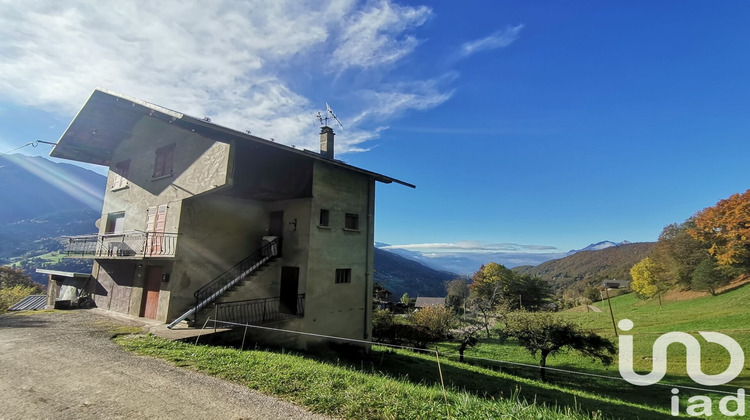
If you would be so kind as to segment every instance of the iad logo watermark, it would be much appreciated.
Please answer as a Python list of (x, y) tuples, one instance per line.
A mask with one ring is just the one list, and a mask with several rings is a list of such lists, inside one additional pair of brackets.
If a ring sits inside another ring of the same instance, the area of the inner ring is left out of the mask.
[[(631, 384), (641, 386), (653, 385), (659, 381), (665, 376), (667, 368), (667, 349), (670, 344), (679, 343), (686, 347), (686, 369), (689, 377), (698, 384), (709, 386), (723, 385), (733, 380), (741, 373), (744, 366), (744, 353), (741, 347), (735, 340), (728, 336), (717, 332), (698, 332), (707, 342), (719, 344), (728, 351), (730, 358), (730, 364), (724, 372), (713, 375), (703, 374), (701, 367), (701, 345), (695, 337), (683, 332), (671, 332), (659, 336), (653, 345), (652, 356), (652, 371), (647, 374), (638, 374), (633, 371), (633, 335), (619, 335), (619, 370), (622, 377)], [(719, 411), (726, 416), (745, 416), (745, 389), (738, 389), (736, 396), (730, 394), (719, 401)], [(686, 413), (691, 416), (710, 416), (714, 412), (711, 397), (698, 395), (689, 398)], [(671, 403), (671, 413), (675, 416), (679, 416), (679, 390), (675, 388), (672, 392)], [(624, 319), (618, 322), (619, 329), (623, 331), (631, 331), (634, 325), (630, 319)], [(730, 409), (729, 404), (734, 402), (735, 409)]]

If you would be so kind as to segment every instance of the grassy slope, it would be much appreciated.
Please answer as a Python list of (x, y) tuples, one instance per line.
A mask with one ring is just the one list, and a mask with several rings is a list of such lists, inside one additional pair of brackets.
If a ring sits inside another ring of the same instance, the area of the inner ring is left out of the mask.
[[(689, 300), (673, 302), (664, 302), (662, 309), (656, 300), (640, 301), (632, 293), (611, 300), (613, 312), (617, 321), (626, 318), (634, 322), (635, 327), (628, 333), (634, 336), (636, 371), (647, 372), (651, 370), (651, 360), (646, 356), (651, 356), (653, 342), (661, 334), (673, 331), (681, 331), (691, 333), (701, 342), (702, 370), (706, 373), (713, 374), (722, 372), (727, 367), (729, 359), (728, 353), (720, 345), (707, 343), (695, 333), (699, 331), (712, 331), (724, 333), (739, 343), (746, 353), (750, 348), (750, 283), (716, 296), (707, 296)], [(595, 304), (602, 309), (602, 313), (591, 312), (567, 315), (579, 321), (581, 325), (613, 338), (613, 329), (606, 301)], [(667, 378), (685, 384), (693, 383), (685, 374), (685, 354), (683, 345), (670, 346)], [(746, 368), (741, 375), (725, 388), (750, 388), (750, 358), (746, 357)]]
[(149, 336), (125, 336), (115, 339), (124, 347), (140, 354), (164, 358), (178, 365), (192, 368), (242, 384), (265, 393), (282, 397), (305, 406), (317, 412), (344, 418), (449, 418), (578, 419), (604, 418), (663, 418), (667, 414), (648, 407), (625, 403), (590, 393), (566, 390), (555, 386), (515, 377), (488, 369), (442, 359), (442, 372), (448, 387), (448, 409), (440, 389), (438, 372), (434, 357), (400, 351), (394, 352), (374, 349), (367, 361), (327, 361), (296, 354), (190, 345)]
[[(172, 343), (151, 337), (120, 338), (123, 345), (142, 354), (153, 355), (243, 384), (260, 391), (284, 397), (322, 413), (349, 418), (446, 418), (434, 357), (401, 351), (394, 352), (375, 348), (367, 360), (325, 361), (308, 356), (258, 351), (245, 351)], [(609, 418), (667, 418), (672, 387), (639, 387), (628, 384), (621, 379), (616, 365), (606, 367), (574, 353), (563, 352), (550, 358), (548, 366), (607, 376), (612, 379), (599, 378), (556, 372), (548, 372), (549, 384), (538, 382), (538, 369), (472, 359), (472, 365), (456, 363), (454, 344), (443, 344), (441, 348), (442, 373), (448, 388), (449, 409), (453, 418), (494, 418), (512, 413), (511, 418), (583, 418), (584, 413), (600, 413)], [(651, 345), (658, 335), (671, 331), (719, 331), (731, 336), (745, 349), (750, 348), (750, 315), (747, 304), (750, 300), (750, 284), (714, 297), (708, 296), (688, 301), (666, 302), (661, 310), (656, 301), (641, 302), (631, 294), (615, 298), (611, 302), (617, 319), (628, 318), (634, 322), (636, 372), (648, 372), (651, 368)], [(535, 365), (539, 362), (515, 343), (489, 340), (466, 353), (475, 357), (504, 360)], [(566, 313), (562, 315), (615, 340), (607, 307), (604, 301), (598, 304), (604, 312)], [(672, 345), (669, 355), (669, 371), (663, 382), (685, 386), (697, 386), (685, 374), (684, 350)], [(726, 353), (717, 345), (708, 345), (699, 338), (703, 345), (703, 371), (710, 374), (723, 371), (728, 360)], [(750, 387), (750, 369), (724, 388), (729, 391)], [(683, 389), (680, 395), (683, 408), (688, 396), (708, 393)], [(531, 406), (518, 402), (518, 398), (539, 403)]]
[[(631, 294), (611, 299), (616, 320), (627, 318), (632, 320), (636, 326), (629, 333), (634, 336), (634, 352), (635, 370), (640, 373), (651, 372), (652, 343), (661, 334), (672, 331), (682, 331), (693, 333), (700, 331), (717, 331), (728, 335), (734, 339), (747, 351), (750, 347), (750, 284), (714, 297), (708, 296), (686, 301), (665, 302), (661, 310), (657, 301), (641, 301)], [(621, 379), (616, 363), (608, 367), (572, 352), (563, 352), (548, 359), (548, 366), (615, 378), (610, 380), (552, 372), (547, 373), (553, 383), (570, 388), (655, 407), (668, 408), (671, 387), (661, 386), (639, 387), (628, 384)], [(536, 365), (539, 361), (514, 342), (501, 343), (496, 340), (490, 340), (466, 353), (476, 357), (511, 361)], [(573, 319), (583, 326), (611, 339), (616, 342), (606, 302), (599, 302), (602, 312), (563, 313), (562, 316)], [(669, 348), (668, 371), (662, 383), (705, 388), (695, 383), (686, 375), (684, 346), (676, 345)], [(721, 372), (728, 366), (729, 354), (719, 345), (706, 343), (702, 338), (697, 337), (702, 346), (702, 370), (706, 373), (713, 374)], [(736, 392), (737, 388), (750, 388), (750, 357), (746, 357), (745, 369), (742, 374), (728, 385), (716, 388), (730, 392)], [(504, 364), (497, 364), (502, 370), (524, 377), (533, 378), (538, 377), (538, 369)], [(683, 405), (688, 395), (704, 395), (708, 392), (684, 390), (680, 394)], [(449, 344), (446, 349), (455, 349), (455, 345)], [(474, 359), (473, 363), (488, 363)]]

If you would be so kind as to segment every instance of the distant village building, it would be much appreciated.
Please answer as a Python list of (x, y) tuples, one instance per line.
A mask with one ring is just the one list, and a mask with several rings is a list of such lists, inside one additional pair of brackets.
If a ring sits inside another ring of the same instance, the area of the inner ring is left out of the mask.
[(445, 307), (445, 297), (417, 297), (416, 299), (415, 308), (418, 309), (434, 307)]
[(372, 319), (375, 182), (397, 183), (414, 188), (411, 184), (334, 160), (334, 130), (322, 127), (320, 153), (293, 148), (221, 126), (124, 95), (96, 89), (49, 155), (110, 168), (98, 234), (70, 239), (66, 249), (70, 257), (94, 258), (94, 302), (100, 308), (175, 324), (185, 319), (198, 324), (208, 316), (239, 322), (272, 324), (277, 328), (370, 340)]
[(630, 288), (630, 281), (624, 280), (607, 280), (603, 282), (603, 286), (610, 289), (618, 289), (629, 290)]

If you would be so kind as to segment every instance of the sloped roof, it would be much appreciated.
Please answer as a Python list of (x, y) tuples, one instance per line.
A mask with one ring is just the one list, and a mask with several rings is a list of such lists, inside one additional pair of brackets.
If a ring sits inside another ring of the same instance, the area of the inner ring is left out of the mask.
[(46, 305), (47, 297), (46, 295), (29, 295), (9, 308), (8, 311), (36, 310), (44, 309)]
[(413, 184), (353, 166), (340, 161), (326, 158), (317, 153), (294, 148), (212, 123), (208, 120), (194, 117), (151, 103), (97, 87), (49, 154), (53, 157), (106, 166), (111, 166), (113, 153), (119, 144), (130, 137), (135, 126), (142, 118), (153, 118), (172, 125), (204, 135), (209, 138), (220, 140), (250, 141), (323, 162), (327, 164), (367, 175), (382, 183), (398, 183), (415, 189)]
[(440, 307), (445, 306), (445, 297), (417, 297), (415, 305), (416, 308), (435, 307)]

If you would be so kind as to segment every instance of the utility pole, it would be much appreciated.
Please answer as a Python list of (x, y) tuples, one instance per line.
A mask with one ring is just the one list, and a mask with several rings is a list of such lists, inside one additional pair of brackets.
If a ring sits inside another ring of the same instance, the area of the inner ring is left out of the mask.
[(618, 337), (617, 329), (614, 317), (609, 294), (608, 293), (608, 288), (604, 285), (604, 290), (606, 295), (610, 313), (614, 331), (616, 337)]

